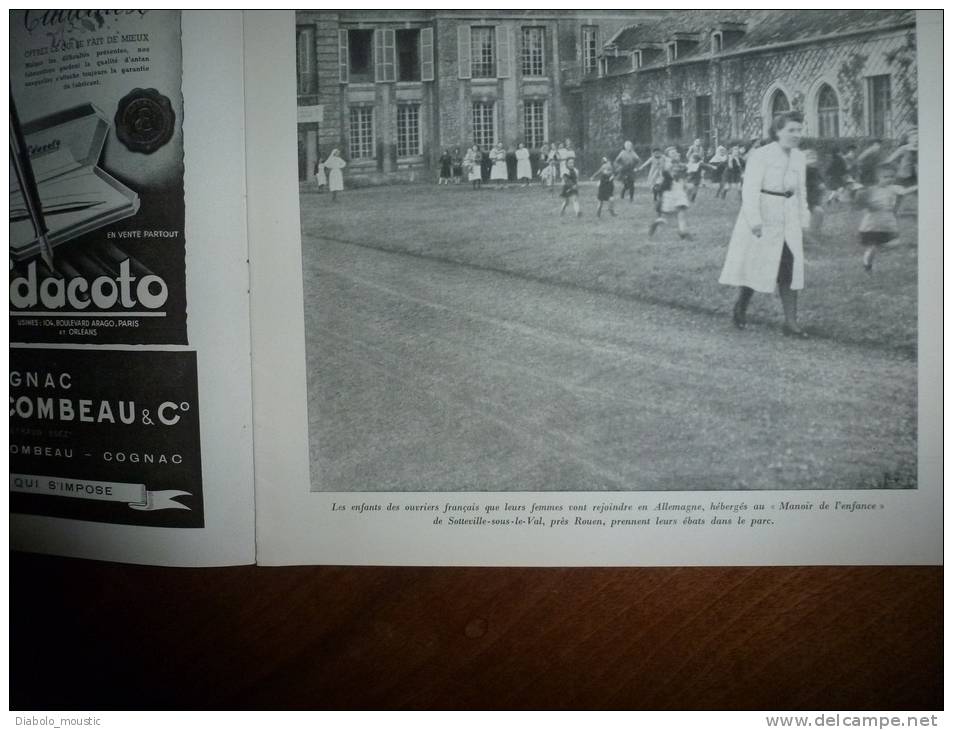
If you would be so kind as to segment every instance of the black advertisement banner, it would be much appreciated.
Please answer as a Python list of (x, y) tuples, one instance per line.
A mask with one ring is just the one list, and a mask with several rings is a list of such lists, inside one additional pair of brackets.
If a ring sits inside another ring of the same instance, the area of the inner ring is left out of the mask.
[(109, 523), (166, 527), (204, 527), (196, 362), (194, 351), (125, 351), (115, 350), (12, 348), (10, 352), (10, 511)]

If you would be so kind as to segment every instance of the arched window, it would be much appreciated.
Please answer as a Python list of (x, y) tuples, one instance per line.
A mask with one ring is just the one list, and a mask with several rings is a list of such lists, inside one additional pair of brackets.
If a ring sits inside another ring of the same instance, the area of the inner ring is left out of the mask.
[(825, 83), (819, 89), (817, 95), (817, 128), (819, 137), (834, 138), (839, 136), (839, 104), (836, 92), (831, 86)]
[(778, 88), (774, 93), (771, 100), (771, 112), (772, 118), (779, 114), (790, 110), (790, 105), (787, 97), (783, 91)]

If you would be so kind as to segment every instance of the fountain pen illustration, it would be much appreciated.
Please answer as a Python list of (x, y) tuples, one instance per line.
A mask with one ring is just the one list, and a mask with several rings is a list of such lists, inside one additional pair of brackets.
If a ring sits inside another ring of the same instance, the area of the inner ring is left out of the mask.
[(21, 129), (19, 117), (16, 109), (12, 86), (10, 92), (10, 137), (11, 157), (28, 215), (34, 227), (40, 247), (40, 254), (45, 264), (51, 269), (53, 268), (53, 252), (34, 174), (27, 146)]

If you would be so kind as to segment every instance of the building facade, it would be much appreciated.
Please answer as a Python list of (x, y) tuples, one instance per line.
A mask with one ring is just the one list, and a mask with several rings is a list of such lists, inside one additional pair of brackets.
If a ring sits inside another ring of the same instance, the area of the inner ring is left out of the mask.
[(543, 142), (572, 139), (585, 169), (629, 139), (640, 147), (688, 144), (698, 137), (707, 147), (764, 136), (775, 112), (794, 108), (806, 113), (806, 135), (829, 138), (877, 137), (898, 138), (916, 126), (917, 93), (915, 12), (855, 10), (843, 11), (530, 11), (349, 10), (345, 11), (297, 11), (297, 30), (299, 178), (311, 176), (316, 162), (337, 147), (348, 161), (348, 178), (372, 182), (433, 176), (442, 150), (478, 145), (484, 150), (499, 141), (511, 150), (519, 141), (536, 150)]
[(791, 108), (804, 112), (806, 136), (830, 139), (864, 137), (896, 139), (915, 128), (917, 121), (916, 33), (914, 11), (748, 11), (680, 13), (663, 23), (633, 24), (609, 40), (600, 60), (600, 76), (585, 85), (586, 135), (591, 148), (613, 150), (623, 138), (642, 146), (686, 145), (699, 138), (706, 147), (765, 137), (774, 114)]
[(600, 54), (605, 41), (630, 24), (658, 19), (664, 11), (591, 11), (359, 11), (297, 11), (299, 177), (305, 180), (318, 160), (337, 147), (349, 162), (348, 177), (372, 180), (411, 179), (431, 173), (443, 149), (462, 149), (476, 143), (485, 149), (500, 140), (510, 149), (519, 141), (536, 150), (545, 141), (569, 138), (584, 147), (583, 84), (598, 75)]

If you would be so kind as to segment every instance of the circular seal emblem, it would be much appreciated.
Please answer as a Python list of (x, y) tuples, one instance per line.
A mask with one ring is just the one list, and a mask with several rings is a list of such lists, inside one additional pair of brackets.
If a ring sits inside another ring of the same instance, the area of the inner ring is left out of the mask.
[(117, 136), (121, 143), (131, 151), (147, 154), (151, 154), (166, 144), (172, 137), (175, 124), (175, 115), (169, 98), (161, 94), (157, 90), (136, 88), (120, 100), (115, 116), (115, 125)]

